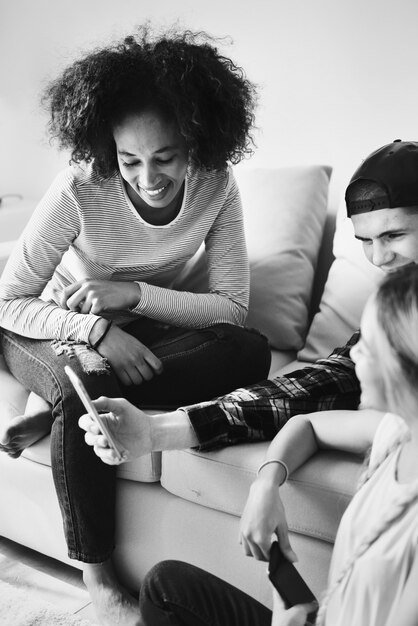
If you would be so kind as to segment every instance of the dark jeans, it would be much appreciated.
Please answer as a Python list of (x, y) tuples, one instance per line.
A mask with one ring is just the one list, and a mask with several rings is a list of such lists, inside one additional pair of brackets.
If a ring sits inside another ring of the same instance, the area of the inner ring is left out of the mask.
[(54, 481), (63, 518), (64, 530), (70, 558), (86, 562), (101, 562), (109, 558), (114, 546), (115, 468), (105, 465), (84, 442), (84, 433), (78, 426), (78, 419), (85, 411), (64, 370), (66, 364), (70, 365), (82, 380), (92, 398), (104, 395), (111, 397), (125, 397), (138, 406), (174, 407), (199, 401), (228, 392), (238, 386), (247, 385), (267, 376), (270, 363), (270, 352), (265, 338), (257, 332), (226, 324), (222, 324), (202, 330), (192, 330), (164, 327), (149, 320), (141, 320), (123, 328), (146, 344), (163, 363), (165, 371), (151, 381), (138, 386), (123, 387), (104, 359), (87, 345), (70, 342), (43, 341), (26, 338), (7, 331), (2, 331), (2, 351), (10, 371), (23, 385), (49, 402), (52, 407), (51, 456)]
[(164, 561), (153, 567), (148, 573), (141, 588), (140, 597), (140, 606), (144, 622), (148, 626), (271, 626), (272, 613), (269, 609), (243, 592), (217, 577), (199, 568), (180, 561)]

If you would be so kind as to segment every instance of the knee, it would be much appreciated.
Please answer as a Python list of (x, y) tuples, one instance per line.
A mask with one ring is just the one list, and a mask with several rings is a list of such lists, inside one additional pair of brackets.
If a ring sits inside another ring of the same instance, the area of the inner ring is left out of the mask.
[(95, 398), (101, 395), (116, 396), (121, 395), (119, 386), (115, 375), (109, 366), (108, 361), (95, 351), (85, 344), (80, 344), (73, 342), (54, 341), (51, 346), (55, 353), (55, 363), (54, 374), (58, 384), (60, 396), (64, 399), (69, 400), (76, 397), (76, 393), (69, 379), (65, 370), (65, 366), (69, 366), (76, 374), (86, 388), (91, 397)]
[(173, 560), (166, 560), (158, 563), (151, 568), (146, 575), (141, 586), (140, 599), (140, 603), (142, 607), (152, 605), (157, 608), (162, 608), (167, 600), (172, 594), (178, 584), (183, 587), (187, 573), (188, 564)]
[(229, 325), (226, 330), (227, 335), (231, 338), (237, 347), (236, 352), (239, 358), (240, 363), (242, 367), (249, 368), (256, 380), (260, 380), (268, 376), (271, 363), (271, 352), (268, 340), (265, 336), (256, 329)]
[(159, 562), (150, 569), (146, 575), (142, 584), (141, 589), (148, 594), (152, 595), (155, 591), (164, 589), (166, 581), (172, 582), (179, 579), (183, 572), (184, 567), (188, 564), (175, 560), (165, 560)]
[(56, 357), (62, 365), (66, 364), (71, 366), (76, 372), (79, 377), (91, 374), (100, 374), (109, 373), (110, 369), (107, 360), (85, 343), (77, 343), (73, 341), (54, 340), (51, 345)]
[(267, 338), (255, 329), (246, 329), (250, 337), (249, 343), (251, 352), (250, 356), (254, 361), (255, 367), (257, 367), (260, 373), (260, 378), (267, 378), (270, 369), (272, 356), (270, 346)]

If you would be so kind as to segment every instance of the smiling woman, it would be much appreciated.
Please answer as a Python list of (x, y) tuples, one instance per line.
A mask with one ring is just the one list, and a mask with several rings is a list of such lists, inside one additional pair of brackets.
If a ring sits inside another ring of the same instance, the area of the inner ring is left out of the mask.
[[(1, 449), (14, 457), (51, 429), (52, 466), (70, 557), (83, 562), (85, 579), (102, 624), (127, 623), (138, 623), (138, 606), (117, 581), (111, 563), (114, 541), (115, 469), (105, 467), (85, 445), (77, 421), (84, 410), (64, 371), (68, 363), (78, 374), (91, 396), (125, 397), (140, 406), (177, 406), (207, 399), (267, 377), (271, 356), (265, 337), (244, 327), (249, 297), (249, 275), (239, 191), (230, 166), (252, 152), (251, 130), (254, 122), (255, 90), (240, 68), (219, 53), (213, 40), (203, 34), (171, 32), (155, 38), (145, 27), (118, 44), (95, 51), (69, 66), (45, 91), (44, 102), (50, 112), (50, 132), (73, 156), (70, 167), (57, 176), (11, 255), (0, 284), (0, 315), (2, 351), (12, 374), (42, 399), (41, 407), (16, 418), (0, 436)], [(209, 288), (205, 294), (174, 290), (174, 280), (203, 243), (205, 247)]]
[(163, 115), (157, 108), (138, 114), (132, 114), (116, 125), (113, 132), (121, 175), (127, 184), (126, 189), (129, 198), (142, 218), (154, 225), (169, 224), (179, 213), (184, 195), (184, 186), (188, 163), (187, 145), (175, 125), (164, 119)]

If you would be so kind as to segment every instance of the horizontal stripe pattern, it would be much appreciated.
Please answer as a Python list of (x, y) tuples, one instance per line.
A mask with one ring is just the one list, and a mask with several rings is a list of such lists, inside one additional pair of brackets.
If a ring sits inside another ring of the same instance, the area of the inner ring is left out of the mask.
[[(249, 296), (249, 273), (240, 196), (232, 171), (218, 172), (188, 171), (182, 208), (176, 218), (169, 225), (153, 226), (143, 221), (128, 198), (119, 173), (106, 182), (98, 178), (90, 166), (68, 168), (59, 174), (36, 209), (10, 257), (0, 283), (0, 326), (26, 336), (41, 339), (71, 339), (85, 342), (98, 316), (71, 312), (59, 306), (62, 290), (73, 282), (88, 279), (135, 281), (140, 285), (141, 297), (137, 307), (130, 311), (115, 312), (112, 316), (120, 326), (138, 316), (145, 316), (168, 324), (198, 328), (220, 323), (244, 324)], [(173, 288), (186, 265), (204, 243), (207, 262), (208, 293), (194, 293)]]

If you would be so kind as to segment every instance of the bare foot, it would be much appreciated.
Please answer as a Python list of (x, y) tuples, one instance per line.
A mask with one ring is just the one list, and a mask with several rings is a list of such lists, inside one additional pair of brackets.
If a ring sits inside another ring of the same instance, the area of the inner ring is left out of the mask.
[(49, 433), (51, 429), (52, 421), (51, 411), (40, 412), (40, 413), (17, 416), (10, 421), (7, 425), (0, 429), (0, 450), (6, 452), (11, 458), (18, 458), (25, 449)]
[(101, 626), (143, 626), (138, 602), (118, 581), (114, 572), (111, 560), (106, 562), (97, 564), (84, 564), (83, 579), (90, 595), (95, 612)]

